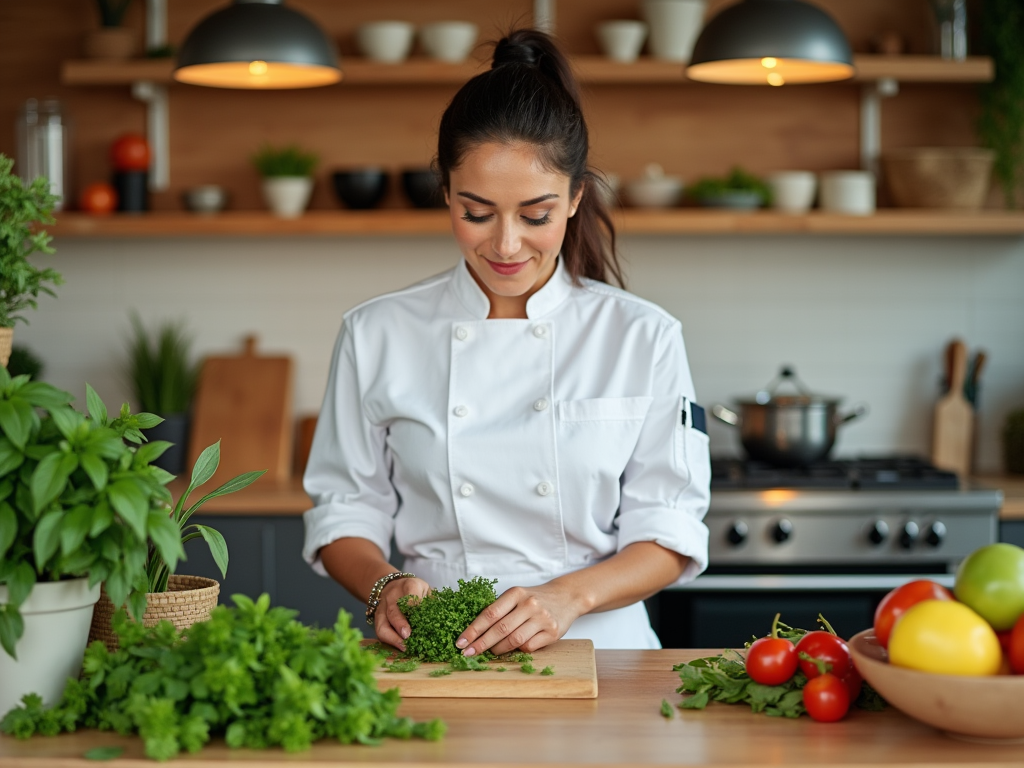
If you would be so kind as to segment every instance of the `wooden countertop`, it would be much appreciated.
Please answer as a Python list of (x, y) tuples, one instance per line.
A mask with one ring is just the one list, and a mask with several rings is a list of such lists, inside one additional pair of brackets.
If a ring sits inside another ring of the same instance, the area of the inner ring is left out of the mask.
[(979, 476), (972, 479), (972, 484), (985, 487), (1000, 489), (1004, 495), (1004, 500), (1000, 515), (1002, 520), (1024, 519), (1024, 476), (1016, 476), (1002, 475), (1000, 476)]
[[(449, 729), (441, 742), (387, 740), (380, 747), (341, 745), (323, 740), (307, 752), (289, 755), (278, 749), (260, 751), (230, 750), (219, 739), (195, 755), (184, 755), (180, 760), (194, 766), (219, 766), (229, 762), (326, 765), (340, 762), (378, 766), (454, 764), (500, 766), (553, 765), (632, 765), (681, 764), (716, 766), (847, 766), (851, 768), (910, 766), (991, 766), (1019, 768), (1024, 761), (1024, 746), (963, 743), (890, 709), (879, 713), (854, 710), (840, 723), (821, 724), (804, 717), (794, 721), (752, 714), (747, 706), (713, 704), (706, 711), (676, 712), (670, 721), (658, 714), (662, 698), (677, 703), (678, 677), (671, 665), (716, 652), (703, 650), (664, 650), (656, 651), (597, 651), (599, 698), (594, 700), (405, 699), (399, 713), (416, 719), (443, 718)], [(98, 746), (123, 745), (126, 750), (115, 766), (157, 766), (143, 756), (141, 740), (96, 730), (21, 741), (0, 735), (0, 763), (6, 768), (69, 768), (91, 764), (82, 757), (85, 750)]]

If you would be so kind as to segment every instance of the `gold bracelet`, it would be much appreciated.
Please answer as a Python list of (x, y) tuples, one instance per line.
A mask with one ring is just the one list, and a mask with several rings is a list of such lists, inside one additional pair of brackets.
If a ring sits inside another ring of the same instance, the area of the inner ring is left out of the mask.
[(402, 578), (416, 578), (415, 574), (404, 572), (394, 572), (386, 575), (377, 580), (372, 588), (367, 602), (366, 617), (367, 624), (373, 626), (375, 613), (380, 601), (380, 595), (384, 587), (392, 581)]

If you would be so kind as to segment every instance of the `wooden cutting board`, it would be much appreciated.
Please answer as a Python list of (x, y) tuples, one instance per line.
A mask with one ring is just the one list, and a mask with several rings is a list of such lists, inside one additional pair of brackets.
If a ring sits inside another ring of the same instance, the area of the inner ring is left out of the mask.
[[(572, 698), (576, 699), (597, 698), (598, 690), (594, 646), (591, 640), (562, 640), (533, 653), (532, 665), (536, 671), (530, 675), (522, 672), (519, 663), (491, 661), (489, 670), (457, 672), (442, 677), (430, 677), (430, 672), (450, 666), (442, 663), (424, 663), (414, 670), (406, 673), (390, 673), (378, 668), (374, 673), (381, 691), (397, 687), (403, 697), (468, 698)], [(539, 673), (547, 666), (553, 666), (554, 674), (546, 677)], [(499, 666), (505, 666), (506, 672), (494, 671)]]
[(969, 475), (971, 467), (971, 452), (974, 417), (973, 408), (964, 396), (964, 387), (967, 365), (967, 350), (962, 341), (954, 340), (947, 349), (947, 365), (949, 369), (949, 390), (935, 405), (931, 462), (936, 466), (956, 473), (962, 478)]
[(256, 353), (256, 337), (247, 337), (242, 355), (207, 357), (203, 362), (196, 394), (189, 443), (189, 462), (187, 474), (203, 449), (217, 440), (221, 440), (221, 460), (211, 488), (245, 472), (266, 469), (267, 473), (260, 482), (286, 481), (290, 476), (293, 433), (291, 412), (292, 390), (292, 362), (288, 356), (263, 356)]

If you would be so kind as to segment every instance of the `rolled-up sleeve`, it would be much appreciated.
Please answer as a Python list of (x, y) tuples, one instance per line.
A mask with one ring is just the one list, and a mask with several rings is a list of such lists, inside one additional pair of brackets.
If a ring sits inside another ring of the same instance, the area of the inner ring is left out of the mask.
[(657, 347), (651, 389), (653, 400), (644, 422), (634, 451), (623, 472), (620, 507), (617, 518), (619, 551), (635, 542), (650, 541), (691, 558), (677, 584), (691, 581), (708, 566), (708, 530), (703, 521), (710, 501), (710, 460), (707, 434), (693, 427), (692, 418), (683, 420), (687, 402), (694, 403), (695, 396), (680, 328), (677, 323), (664, 326)]
[(386, 444), (386, 427), (371, 423), (364, 411), (354, 336), (350, 321), (346, 319), (335, 347), (322, 408), (318, 420), (303, 482), (314, 506), (304, 514), (305, 534), (303, 557), (320, 575), (327, 575), (319, 556), (319, 549), (342, 537), (359, 537), (373, 541), (387, 558), (394, 529), (394, 519), (398, 506), (398, 498), (390, 479), (391, 461)]

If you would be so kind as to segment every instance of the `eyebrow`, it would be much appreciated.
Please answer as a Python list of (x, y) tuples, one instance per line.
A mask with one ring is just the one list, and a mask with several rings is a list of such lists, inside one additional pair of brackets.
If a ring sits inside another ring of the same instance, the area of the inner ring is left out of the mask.
[[(532, 199), (519, 202), (518, 207), (528, 207), (545, 201), (551, 199), (557, 199), (560, 195), (553, 193), (549, 193)], [(461, 197), (465, 197), (481, 204), (491, 206), (495, 206), (498, 204), (470, 192), (460, 192), (456, 194)]]

